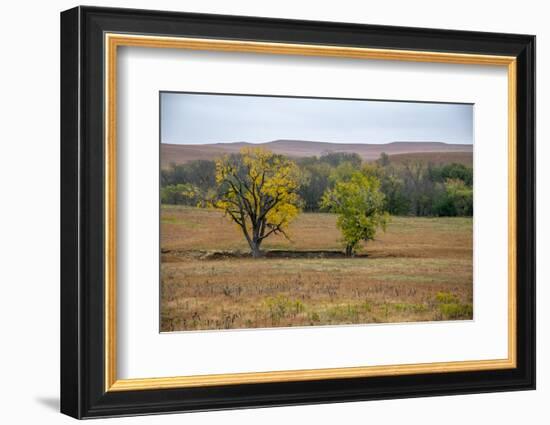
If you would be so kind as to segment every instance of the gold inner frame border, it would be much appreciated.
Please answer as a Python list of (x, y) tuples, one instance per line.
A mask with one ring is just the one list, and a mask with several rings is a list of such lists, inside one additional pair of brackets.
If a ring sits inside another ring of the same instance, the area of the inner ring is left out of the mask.
[[(105, 158), (105, 255), (104, 287), (105, 291), (105, 366), (104, 373), (105, 391), (127, 391), (280, 382), (369, 377), (507, 369), (515, 368), (517, 364), (516, 341), (517, 324), (516, 319), (517, 214), (516, 175), (516, 95), (517, 77), (515, 56), (505, 56), (367, 48), (283, 43), (137, 35), (106, 33), (104, 37), (105, 57), (104, 71), (105, 75), (105, 123), (104, 136)], [(116, 268), (117, 263), (116, 220), (117, 109), (117, 51), (120, 46), (240, 52), (271, 54), (312, 56), (401, 61), (504, 66), (508, 73), (508, 357), (504, 359), (351, 367), (243, 373), (122, 379), (117, 379)]]

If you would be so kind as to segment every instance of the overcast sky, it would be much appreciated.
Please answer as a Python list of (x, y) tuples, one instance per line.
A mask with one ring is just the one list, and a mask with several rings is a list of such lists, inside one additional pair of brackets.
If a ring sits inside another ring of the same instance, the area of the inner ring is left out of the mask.
[(288, 139), (344, 143), (387, 143), (395, 141), (431, 141), (468, 144), (473, 144), (473, 105), (328, 99), (312, 99), (259, 96), (219, 95), (176, 93), (161, 93), (161, 142), (177, 144), (201, 144), (242, 141), (252, 143), (260, 143), (280, 139)]

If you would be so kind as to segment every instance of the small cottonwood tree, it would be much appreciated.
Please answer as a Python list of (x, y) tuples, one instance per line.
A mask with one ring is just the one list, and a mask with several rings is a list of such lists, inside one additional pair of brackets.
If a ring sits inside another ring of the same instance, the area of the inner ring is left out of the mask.
[(374, 239), (378, 228), (385, 230), (389, 217), (385, 209), (384, 195), (380, 190), (380, 180), (373, 175), (366, 175), (356, 170), (345, 181), (337, 181), (332, 189), (326, 191), (321, 200), (321, 207), (334, 213), (338, 214), (337, 225), (341, 232), (344, 240), (346, 256), (354, 256), (360, 242)]
[(261, 244), (268, 237), (275, 234), (281, 234), (288, 238), (286, 231), (290, 222), (299, 214), (301, 202), (297, 193), (299, 188), (299, 169), (294, 162), (285, 157), (261, 148), (245, 148), (238, 154), (230, 155), (216, 161), (216, 177), (217, 189), (215, 197), (211, 202), (212, 206), (223, 211), (241, 230), (250, 248), (254, 259), (261, 256)]

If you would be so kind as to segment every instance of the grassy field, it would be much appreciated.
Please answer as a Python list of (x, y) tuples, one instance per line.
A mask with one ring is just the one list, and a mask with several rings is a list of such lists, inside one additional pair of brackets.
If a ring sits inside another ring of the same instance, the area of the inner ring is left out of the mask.
[(336, 215), (317, 213), (301, 214), (289, 230), (290, 241), (278, 236), (266, 240), (262, 248), (267, 253), (265, 258), (253, 259), (248, 256), (247, 244), (236, 226), (216, 211), (178, 206), (163, 206), (161, 213), (161, 330), (166, 331), (375, 323), (467, 319), (472, 319), (472, 218), (417, 218), (393, 217), (386, 233), (379, 233), (376, 240), (366, 244), (360, 254), (353, 258), (342, 257), (340, 235), (335, 225)]

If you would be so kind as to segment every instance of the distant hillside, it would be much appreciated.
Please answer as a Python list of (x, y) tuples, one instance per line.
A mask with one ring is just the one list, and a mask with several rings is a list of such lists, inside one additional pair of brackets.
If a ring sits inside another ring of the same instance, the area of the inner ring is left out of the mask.
[(409, 153), (393, 154), (389, 155), (390, 163), (401, 164), (407, 161), (419, 161), (428, 162), (437, 165), (453, 163), (462, 164), (471, 167), (473, 164), (473, 152), (415, 152), (413, 153)]
[(449, 154), (462, 153), (462, 159), (466, 160), (467, 155), (472, 156), (473, 146), (462, 144), (449, 144), (441, 142), (394, 142), (386, 144), (340, 143), (332, 143), (296, 140), (277, 140), (269, 142), (257, 144), (242, 142), (209, 144), (205, 145), (187, 145), (161, 144), (161, 166), (166, 167), (173, 163), (178, 164), (200, 159), (211, 160), (222, 155), (239, 152), (241, 148), (247, 146), (262, 147), (276, 153), (296, 158), (300, 157), (319, 156), (329, 153), (337, 152), (356, 153), (366, 161), (375, 161), (383, 151), (398, 160), (397, 155), (410, 154), (420, 155), (429, 154), (430, 156), (443, 158), (442, 153)]

